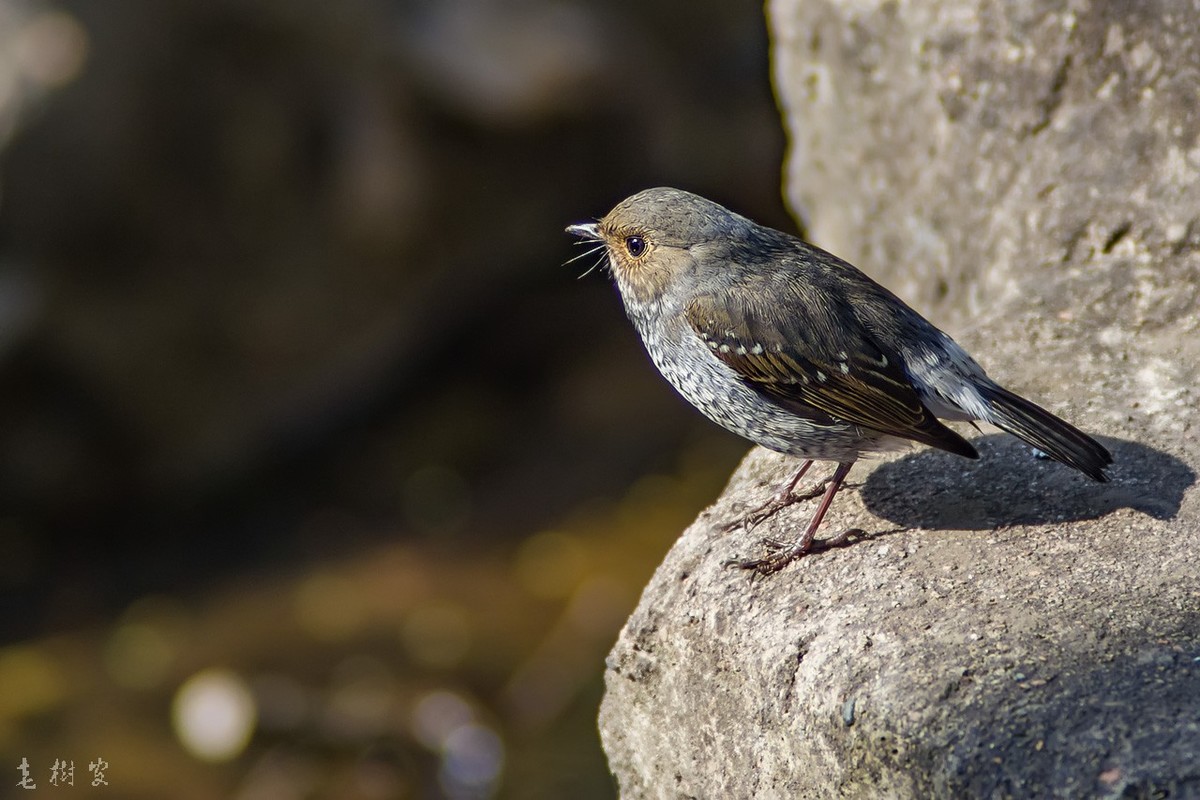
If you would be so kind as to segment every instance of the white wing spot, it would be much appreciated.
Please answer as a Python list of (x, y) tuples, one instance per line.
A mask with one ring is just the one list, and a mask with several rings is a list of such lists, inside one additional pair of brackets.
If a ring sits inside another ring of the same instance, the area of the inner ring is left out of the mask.
[(823, 372), (818, 370), (816, 373), (817, 381), (824, 382), (827, 380), (828, 376)]
[(718, 349), (722, 353), (729, 353), (731, 349), (728, 344), (720, 344)]
[(747, 349), (743, 346), (739, 345), (736, 349), (736, 353), (741, 356), (747, 355)]
[(755, 343), (749, 351), (754, 355), (759, 355), (763, 354), (764, 350), (763, 346), (761, 344)]

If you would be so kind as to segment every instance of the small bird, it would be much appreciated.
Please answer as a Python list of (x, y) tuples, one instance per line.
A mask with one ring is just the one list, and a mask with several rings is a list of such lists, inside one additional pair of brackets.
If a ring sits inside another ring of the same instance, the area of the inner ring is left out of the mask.
[[(938, 420), (986, 421), (1020, 438), (1049, 457), (1102, 482), (1113, 457), (1101, 444), (1055, 415), (996, 384), (956, 341), (849, 263), (794, 236), (758, 224), (700, 196), (674, 188), (652, 188), (628, 197), (599, 221), (569, 225), (566, 232), (602, 246), (626, 310), (656, 367), (681, 395), (717, 424), (759, 445), (805, 460), (795, 474), (766, 504), (726, 528), (751, 527), (799, 500), (824, 495), (806, 530), (792, 542), (767, 541), (763, 558), (731, 562), (767, 575), (813, 550), (843, 543), (852, 530), (818, 542), (814, 536), (851, 467), (862, 456), (920, 443), (970, 458), (979, 458), (972, 444)], [(813, 490), (799, 495), (794, 490), (815, 459), (835, 461), (837, 470)]]

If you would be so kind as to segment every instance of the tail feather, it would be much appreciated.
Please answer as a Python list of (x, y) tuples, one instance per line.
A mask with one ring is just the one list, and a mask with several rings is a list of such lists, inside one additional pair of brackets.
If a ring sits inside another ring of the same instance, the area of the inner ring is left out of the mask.
[(1103, 470), (1114, 461), (1108, 450), (1091, 437), (1037, 405), (996, 385), (977, 388), (992, 413), (987, 420), (1014, 435), (1058, 461), (1078, 470), (1097, 481), (1104, 482), (1109, 479)]

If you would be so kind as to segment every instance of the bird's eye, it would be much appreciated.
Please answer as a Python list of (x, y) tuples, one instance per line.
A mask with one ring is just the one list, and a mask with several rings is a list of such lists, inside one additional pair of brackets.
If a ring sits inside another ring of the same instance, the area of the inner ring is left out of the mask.
[(642, 236), (633, 235), (626, 237), (624, 241), (627, 251), (633, 258), (637, 258), (645, 252), (646, 248), (646, 243)]

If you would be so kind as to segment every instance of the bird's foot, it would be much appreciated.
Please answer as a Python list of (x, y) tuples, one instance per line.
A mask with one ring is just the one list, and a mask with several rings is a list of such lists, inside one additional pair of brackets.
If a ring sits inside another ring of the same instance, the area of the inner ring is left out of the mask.
[(767, 552), (763, 557), (755, 559), (732, 559), (724, 563), (726, 567), (735, 566), (741, 569), (752, 570), (761, 575), (769, 575), (779, 571), (792, 562), (808, 554), (822, 551), (847, 544), (852, 537), (865, 536), (865, 531), (858, 528), (851, 528), (824, 539), (807, 539), (803, 537), (792, 542), (787, 542), (770, 538), (762, 539), (762, 545)]
[(823, 494), (832, 477), (827, 477), (810, 488), (798, 493), (793, 491), (793, 487), (789, 485), (782, 490), (774, 494), (766, 503), (742, 517), (728, 523), (722, 527), (722, 531), (727, 533), (739, 528), (752, 529), (781, 510), (797, 503), (812, 499)]

